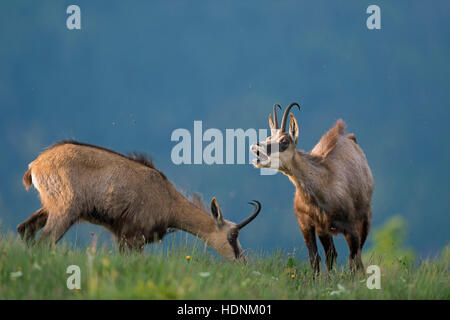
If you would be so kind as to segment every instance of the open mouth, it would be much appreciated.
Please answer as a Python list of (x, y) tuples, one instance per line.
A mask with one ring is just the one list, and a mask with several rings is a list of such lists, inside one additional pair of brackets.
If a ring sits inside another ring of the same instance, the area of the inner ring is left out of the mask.
[(270, 159), (268, 155), (258, 146), (256, 145), (252, 145), (250, 149), (256, 156), (257, 158), (253, 160), (253, 165), (258, 167), (261, 166), (266, 166), (270, 163)]

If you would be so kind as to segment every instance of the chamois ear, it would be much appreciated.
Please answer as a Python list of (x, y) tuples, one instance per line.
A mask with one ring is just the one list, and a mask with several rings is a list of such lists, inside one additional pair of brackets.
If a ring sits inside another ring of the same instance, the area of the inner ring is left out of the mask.
[(214, 197), (211, 202), (211, 212), (216, 221), (218, 226), (220, 227), (224, 224), (224, 220), (221, 212), (217, 201), (215, 197)]
[(296, 119), (294, 115), (292, 114), (290, 114), (289, 129), (289, 133), (293, 140), (295, 144), (297, 144), (299, 132), (299, 127)]

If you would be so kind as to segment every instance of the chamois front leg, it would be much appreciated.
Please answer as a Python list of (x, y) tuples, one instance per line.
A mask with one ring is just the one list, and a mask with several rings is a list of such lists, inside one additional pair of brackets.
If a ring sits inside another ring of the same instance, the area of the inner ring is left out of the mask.
[(326, 259), (327, 270), (330, 271), (332, 270), (333, 266), (337, 259), (337, 252), (335, 248), (332, 236), (327, 234), (321, 234), (323, 235), (319, 235), (319, 238), (325, 251)]
[(313, 224), (309, 222), (309, 218), (303, 216), (298, 217), (298, 222), (302, 232), (304, 239), (306, 245), (308, 249), (310, 262), (312, 268), (316, 274), (320, 273), (320, 266), (321, 260), (318, 251), (316, 241), (316, 237), (315, 228)]

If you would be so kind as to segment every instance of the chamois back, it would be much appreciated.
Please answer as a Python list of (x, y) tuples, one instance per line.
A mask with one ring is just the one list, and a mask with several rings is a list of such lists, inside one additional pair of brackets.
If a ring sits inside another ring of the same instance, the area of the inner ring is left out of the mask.
[(345, 134), (346, 126), (343, 120), (339, 119), (334, 126), (325, 133), (316, 145), (311, 151), (310, 154), (315, 156), (326, 157), (336, 146), (338, 142), (339, 137)]

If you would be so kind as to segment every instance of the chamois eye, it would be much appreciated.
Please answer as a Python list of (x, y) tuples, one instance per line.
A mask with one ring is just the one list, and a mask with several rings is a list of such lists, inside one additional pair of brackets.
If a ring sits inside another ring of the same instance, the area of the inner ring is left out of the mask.
[(283, 137), (281, 141), (280, 140), (280, 144), (284, 145), (288, 145), (289, 143), (289, 139), (287, 137)]

